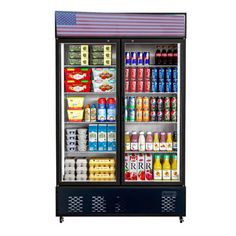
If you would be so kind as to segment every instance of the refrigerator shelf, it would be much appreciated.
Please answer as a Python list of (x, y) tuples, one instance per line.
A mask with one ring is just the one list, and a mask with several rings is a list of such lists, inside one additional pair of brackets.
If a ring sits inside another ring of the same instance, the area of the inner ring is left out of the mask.
[(96, 95), (103, 96), (108, 96), (112, 95), (112, 96), (116, 95), (116, 92), (103, 93), (99, 92), (64, 92), (64, 95), (68, 96), (71, 95), (81, 95), (86, 96), (84, 95), (89, 96), (93, 95), (91, 96), (98, 96)]
[(166, 96), (177, 95), (177, 93), (175, 92), (126, 92), (125, 95), (132, 96), (130, 95), (134, 96), (138, 96), (142, 95), (149, 96), (154, 96), (152, 95), (157, 96)]
[(138, 153), (145, 154), (147, 153), (148, 154), (173, 154), (178, 152), (176, 151), (125, 151), (126, 154), (133, 153), (140, 154)]
[(63, 122), (66, 124), (71, 125), (71, 124), (75, 125), (79, 125), (82, 124), (80, 125), (89, 124), (116, 124), (116, 122)]
[(101, 157), (99, 156), (104, 155), (108, 155), (106, 154), (110, 155), (112, 154), (112, 155), (116, 154), (116, 151), (89, 151), (81, 152), (75, 151), (77, 152), (71, 152), (65, 151), (65, 156), (77, 157), (78, 156), (93, 156), (94, 158), (94, 155)]
[(164, 67), (177, 67), (177, 65), (125, 65), (125, 67), (132, 68), (149, 68)]
[(177, 122), (175, 121), (151, 121), (147, 122), (125, 122), (126, 125), (132, 125), (143, 124), (150, 125), (165, 124), (177, 124)]
[(107, 66), (103, 65), (64, 65), (64, 68), (114, 68), (117, 66), (115, 65), (111, 65)]

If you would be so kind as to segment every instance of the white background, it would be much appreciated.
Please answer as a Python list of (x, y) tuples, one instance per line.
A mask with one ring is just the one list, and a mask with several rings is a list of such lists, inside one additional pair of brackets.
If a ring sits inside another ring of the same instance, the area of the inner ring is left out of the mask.
[[(161, 235), (211, 235), (216, 234), (233, 235), (234, 230), (236, 206), (235, 181), (235, 168), (236, 164), (235, 147), (236, 126), (235, 121), (236, 96), (235, 91), (236, 40), (235, 27), (236, 18), (234, 1), (172, 0), (130, 0), (108, 1), (100, 0), (74, 1), (70, 0), (32, 1), (1, 1), (0, 24), (0, 99), (1, 103), (0, 130), (1, 143), (0, 198), (0, 235), (70, 235), (74, 234), (85, 235)], [(187, 59), (187, 112), (186, 135), (186, 154), (187, 216), (184, 224), (179, 224), (178, 218), (66, 218), (64, 224), (59, 224), (55, 214), (55, 65), (54, 24), (54, 10), (94, 11), (179, 12), (188, 12)]]

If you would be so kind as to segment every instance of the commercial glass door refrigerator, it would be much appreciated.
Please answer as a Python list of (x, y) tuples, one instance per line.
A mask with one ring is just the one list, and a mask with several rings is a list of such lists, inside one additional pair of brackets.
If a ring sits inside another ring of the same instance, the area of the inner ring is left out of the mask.
[(56, 12), (56, 159), (57, 163), (56, 194), (56, 214), (63, 223), (63, 216), (177, 216), (182, 223), (186, 210), (185, 173), (185, 57), (186, 13), (159, 13), (153, 14), (135, 13), (95, 13), (73, 12)]

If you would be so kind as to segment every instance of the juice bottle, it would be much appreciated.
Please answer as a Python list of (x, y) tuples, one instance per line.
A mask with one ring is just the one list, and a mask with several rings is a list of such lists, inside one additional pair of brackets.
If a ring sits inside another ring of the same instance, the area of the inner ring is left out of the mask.
[(160, 137), (160, 151), (166, 151), (166, 133), (165, 132), (161, 132)]
[(177, 156), (175, 153), (173, 156), (172, 154), (172, 158), (171, 171), (171, 176), (172, 180), (177, 180), (179, 179), (179, 175), (177, 167)]
[(170, 180), (171, 178), (171, 166), (169, 160), (170, 160), (170, 156), (171, 155), (167, 154), (165, 155), (164, 155), (163, 170), (163, 180)]
[(131, 138), (130, 143), (131, 141), (131, 148), (130, 146), (131, 151), (138, 151), (138, 136), (137, 132), (132, 132)]
[(125, 132), (125, 151), (130, 151), (131, 144), (130, 139), (130, 133), (129, 132)]
[(146, 139), (146, 150), (148, 151), (152, 151), (153, 149), (153, 139), (152, 132), (147, 132)]
[(172, 141), (173, 143), (172, 137), (172, 133), (170, 132), (167, 133), (166, 146), (166, 150), (168, 151), (172, 151)]
[(91, 121), (90, 112), (90, 106), (88, 103), (85, 107), (85, 122), (90, 122)]
[(173, 144), (172, 145), (173, 151), (177, 151), (177, 133), (175, 130), (173, 133)]
[(141, 151), (145, 151), (145, 138), (144, 133), (142, 130), (139, 134), (139, 139), (138, 150)]
[(153, 150), (155, 151), (159, 151), (160, 149), (159, 136), (158, 132), (154, 132), (153, 145)]
[(162, 165), (160, 160), (161, 156), (159, 154), (155, 154), (154, 157), (154, 171), (153, 169), (154, 180), (162, 180)]

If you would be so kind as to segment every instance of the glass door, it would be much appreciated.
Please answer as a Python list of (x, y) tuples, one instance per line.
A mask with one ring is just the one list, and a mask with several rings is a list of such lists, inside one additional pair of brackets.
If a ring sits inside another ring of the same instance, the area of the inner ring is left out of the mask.
[(117, 66), (118, 58), (117, 51), (119, 46), (116, 41), (104, 40), (87, 40), (81, 41), (61, 43), (61, 105), (62, 115), (61, 120), (62, 158), (61, 169), (62, 177), (61, 182), (71, 182), (79, 184), (112, 184), (117, 183), (119, 176), (117, 154), (117, 117), (119, 109), (117, 102), (118, 85), (117, 84), (118, 70)]
[(147, 42), (144, 40), (128, 40), (124, 42), (123, 54), (123, 62), (124, 110), (124, 129), (125, 135), (123, 141), (124, 145), (123, 170), (123, 182), (126, 184), (155, 184), (155, 185), (168, 183), (180, 182), (180, 147), (179, 143), (180, 129), (180, 77), (180, 43), (155, 41), (155, 40)]

